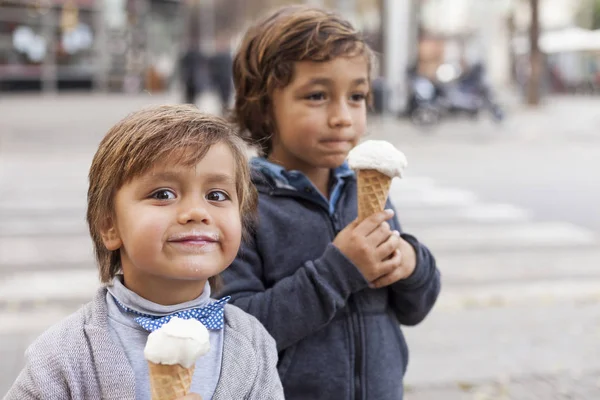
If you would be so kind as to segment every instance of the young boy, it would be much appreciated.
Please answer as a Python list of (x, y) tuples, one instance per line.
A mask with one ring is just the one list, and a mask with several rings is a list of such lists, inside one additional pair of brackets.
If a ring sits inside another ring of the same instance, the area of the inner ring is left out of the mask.
[(224, 288), (221, 294), (231, 295), (235, 304), (257, 317), (276, 340), (280, 358), (278, 368), (287, 399), (347, 399), (390, 400), (403, 398), (403, 378), (408, 362), (408, 349), (399, 324), (414, 325), (423, 320), (434, 304), (440, 289), (440, 278), (432, 253), (413, 236), (403, 233), (391, 210), (376, 214), (359, 224), (355, 221), (357, 214), (356, 178), (345, 162), (347, 154), (365, 133), (367, 101), (370, 87), (371, 52), (361, 37), (348, 22), (336, 15), (320, 9), (293, 6), (280, 9), (248, 31), (234, 60), (235, 109), (237, 122), (258, 148), (261, 157), (252, 160), (253, 180), (259, 191), (259, 226), (231, 266), (223, 274)]
[(159, 106), (133, 113), (115, 125), (101, 142), (90, 169), (87, 219), (99, 266), (101, 281), (107, 285), (99, 290), (93, 301), (43, 334), (28, 348), (26, 365), (5, 399), (150, 399), (149, 372), (143, 352), (149, 332), (175, 316), (198, 319), (209, 329), (210, 351), (199, 359), (195, 367), (189, 399), (241, 399), (283, 399), (283, 391), (276, 369), (277, 353), (274, 341), (255, 318), (226, 303), (228, 298), (215, 302), (209, 298), (219, 275), (234, 260), (240, 244), (243, 230), (252, 217), (256, 204), (256, 194), (251, 184), (244, 143), (224, 120), (203, 114), (192, 106)]

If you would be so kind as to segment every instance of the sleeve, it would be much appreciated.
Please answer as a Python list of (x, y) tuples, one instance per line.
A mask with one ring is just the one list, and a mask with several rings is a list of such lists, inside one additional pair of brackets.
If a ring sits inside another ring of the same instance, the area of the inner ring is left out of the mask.
[(403, 325), (411, 326), (416, 325), (422, 321), (428, 314), (433, 307), (438, 297), (441, 287), (441, 277), (434, 256), (426, 246), (422, 244), (413, 236), (407, 233), (403, 233), (398, 219), (394, 216), (393, 223), (396, 226), (391, 227), (401, 232), (401, 237), (409, 243), (414, 248), (416, 255), (416, 267), (412, 274), (407, 278), (390, 285), (388, 289), (390, 292), (390, 304), (399, 322)]
[(255, 346), (257, 352), (258, 366), (257, 373), (251, 390), (247, 398), (251, 399), (266, 400), (284, 400), (284, 392), (277, 368), (278, 356), (275, 342), (260, 323), (256, 321), (257, 328), (259, 331), (258, 340)]
[(33, 377), (30, 365), (26, 365), (19, 375), (14, 383), (4, 398), (4, 400), (34, 400), (42, 399), (41, 393), (39, 389), (36, 385)]
[(267, 286), (262, 278), (264, 265), (254, 238), (247, 241), (242, 247), (235, 261), (222, 274), (224, 285), (221, 295), (230, 295), (234, 304), (257, 318), (276, 341), (278, 352), (285, 349), (322, 328), (330, 322), (339, 310), (345, 307), (347, 300), (351, 294), (368, 287), (368, 283), (359, 271), (333, 244), (329, 244), (322, 256), (315, 260), (304, 262), (293, 275), (284, 278)]
[(62, 399), (67, 399), (71, 398), (65, 380), (57, 366), (58, 362), (52, 357), (51, 352), (44, 350), (42, 345), (39, 340), (26, 351), (26, 364), (14, 383), (4, 398), (4, 400), (40, 400), (45, 398)]

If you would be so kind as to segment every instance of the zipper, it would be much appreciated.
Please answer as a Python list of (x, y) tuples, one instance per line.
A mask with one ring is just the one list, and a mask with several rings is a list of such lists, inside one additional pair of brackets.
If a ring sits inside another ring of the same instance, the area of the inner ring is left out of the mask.
[[(351, 296), (348, 301), (348, 307), (350, 311), (350, 327), (354, 342), (354, 400), (362, 400), (362, 383), (361, 379), (362, 361), (362, 336), (361, 332), (359, 311), (355, 299)], [(286, 196), (298, 198), (309, 201), (320, 206), (325, 211), (328, 218), (331, 223), (332, 233), (332, 240), (344, 228), (340, 223), (340, 219), (336, 213), (330, 214), (329, 209), (314, 201), (314, 198), (301, 192), (282, 190), (271, 190), (270, 195)], [(340, 197), (339, 202), (341, 203), (343, 199)]]
[(351, 314), (351, 322), (353, 326), (352, 329), (354, 337), (355, 346), (354, 379), (354, 399), (358, 400), (362, 399), (362, 385), (361, 378), (362, 356), (361, 335), (359, 314), (357, 305), (353, 297), (348, 299), (348, 304)]
[(340, 225), (339, 221), (340, 222), (338, 217), (335, 213), (330, 216), (332, 222), (334, 233), (334, 237), (344, 228)]
[[(358, 307), (356, 304), (356, 300), (351, 296), (348, 300), (348, 305), (350, 312), (350, 326), (354, 342), (354, 388), (354, 399), (358, 400), (362, 399), (362, 383), (361, 379), (362, 361), (362, 339)], [(334, 234), (334, 238), (343, 228), (340, 224), (340, 220), (336, 213), (333, 213), (330, 217), (332, 224)]]

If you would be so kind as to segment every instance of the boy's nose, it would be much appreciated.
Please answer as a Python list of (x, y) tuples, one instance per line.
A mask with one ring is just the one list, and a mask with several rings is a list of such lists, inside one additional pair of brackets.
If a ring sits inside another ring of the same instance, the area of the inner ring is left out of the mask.
[(202, 222), (208, 224), (212, 222), (211, 216), (207, 208), (206, 202), (198, 201), (193, 202), (189, 201), (182, 204), (181, 210), (178, 214), (178, 222), (181, 224), (185, 224), (191, 222)]
[(331, 105), (330, 111), (329, 122), (332, 127), (343, 127), (352, 125), (352, 120), (349, 106), (346, 101), (341, 101), (335, 103)]

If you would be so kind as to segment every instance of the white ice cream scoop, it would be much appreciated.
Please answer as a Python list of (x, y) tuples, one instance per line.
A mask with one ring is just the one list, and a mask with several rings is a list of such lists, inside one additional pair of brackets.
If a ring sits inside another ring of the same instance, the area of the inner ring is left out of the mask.
[(209, 334), (207, 329), (200, 321), (193, 319), (185, 319), (174, 317), (161, 327), (149, 334), (144, 351), (144, 355), (147, 361), (155, 364), (174, 365), (178, 364), (185, 368), (189, 368), (195, 365), (198, 358), (207, 353), (210, 349)]
[(361, 143), (351, 150), (348, 155), (348, 165), (354, 170), (375, 170), (392, 178), (397, 177), (402, 177), (403, 172), (407, 165), (407, 160), (404, 154), (390, 143), (382, 140), (368, 140)]

